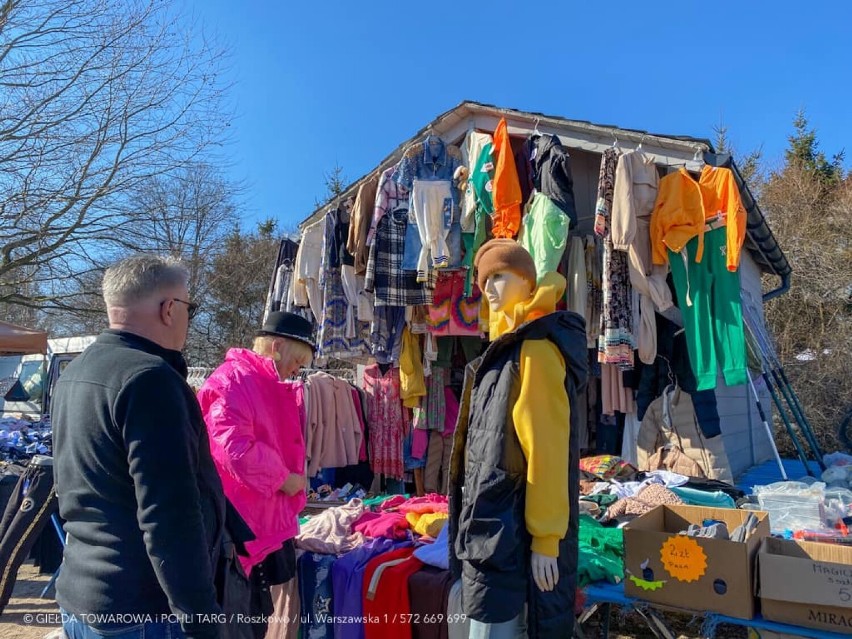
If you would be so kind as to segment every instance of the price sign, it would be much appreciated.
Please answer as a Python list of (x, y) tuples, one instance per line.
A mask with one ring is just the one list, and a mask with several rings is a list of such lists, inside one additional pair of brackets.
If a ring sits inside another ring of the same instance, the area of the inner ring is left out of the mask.
[(678, 535), (670, 537), (662, 546), (660, 553), (662, 563), (665, 570), (675, 579), (686, 582), (696, 581), (705, 574), (707, 567), (707, 558), (702, 548), (694, 538)]

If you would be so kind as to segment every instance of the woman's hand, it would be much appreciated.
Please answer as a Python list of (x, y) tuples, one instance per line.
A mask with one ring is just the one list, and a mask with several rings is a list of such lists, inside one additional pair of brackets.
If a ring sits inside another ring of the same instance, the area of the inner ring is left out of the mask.
[(286, 479), (279, 490), (290, 496), (294, 496), (304, 491), (306, 487), (306, 478), (302, 475), (295, 473), (291, 473)]

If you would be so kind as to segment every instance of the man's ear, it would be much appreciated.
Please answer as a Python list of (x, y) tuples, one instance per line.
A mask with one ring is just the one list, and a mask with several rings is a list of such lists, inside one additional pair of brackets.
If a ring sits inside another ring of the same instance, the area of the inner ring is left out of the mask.
[(160, 304), (159, 315), (160, 313), (160, 319), (163, 324), (167, 326), (172, 326), (174, 319), (173, 311), (175, 303), (174, 301), (169, 299)]

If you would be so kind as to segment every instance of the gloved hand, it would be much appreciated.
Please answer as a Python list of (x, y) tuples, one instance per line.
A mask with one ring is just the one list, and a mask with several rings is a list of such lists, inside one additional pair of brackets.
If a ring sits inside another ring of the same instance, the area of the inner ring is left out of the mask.
[(548, 592), (553, 590), (557, 584), (559, 579), (557, 558), (548, 556), (533, 552), (531, 556), (531, 569), (534, 580), (539, 589), (543, 592)]

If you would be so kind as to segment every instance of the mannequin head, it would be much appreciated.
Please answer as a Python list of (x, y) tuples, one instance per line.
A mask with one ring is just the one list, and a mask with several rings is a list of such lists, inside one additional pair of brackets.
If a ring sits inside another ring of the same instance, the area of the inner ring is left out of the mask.
[(509, 312), (518, 303), (529, 299), (536, 287), (536, 274), (534, 262), (529, 252), (513, 240), (503, 238), (489, 241), (482, 245), (477, 254), (474, 263), (478, 271), (477, 281), (481, 290), (488, 300), (492, 312), (504, 311)]
[(483, 293), (488, 301), (491, 312), (509, 311), (517, 305), (529, 299), (532, 294), (533, 289), (528, 279), (522, 275), (503, 268), (491, 274), (486, 279)]

